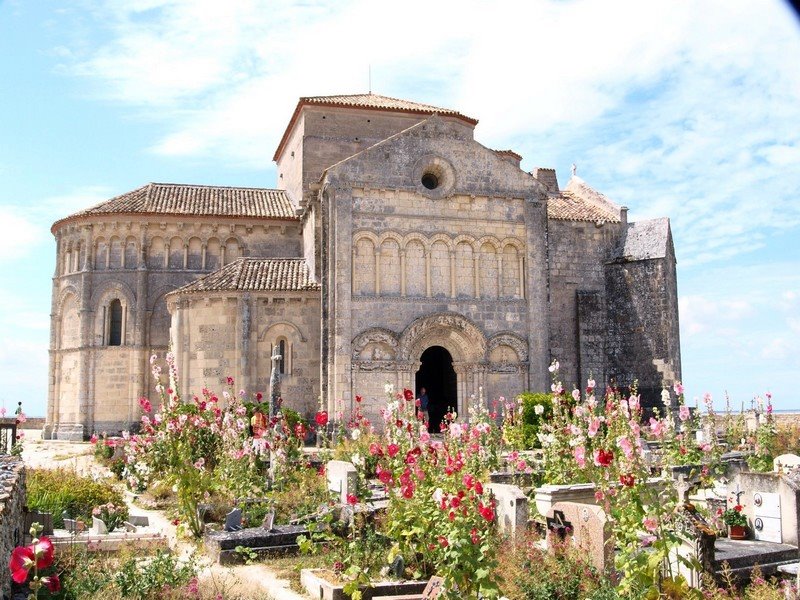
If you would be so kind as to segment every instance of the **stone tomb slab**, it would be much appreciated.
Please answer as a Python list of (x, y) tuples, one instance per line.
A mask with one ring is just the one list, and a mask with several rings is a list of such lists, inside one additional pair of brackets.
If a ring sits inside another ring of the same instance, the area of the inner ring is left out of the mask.
[[(548, 523), (552, 520), (561, 520), (568, 528), (564, 533), (565, 539), (570, 540), (574, 546), (584, 552), (594, 566), (601, 571), (605, 571), (607, 567), (613, 566), (613, 548), (610, 542), (611, 532), (605, 513), (602, 508), (598, 506), (571, 502), (558, 502), (552, 506), (547, 515)], [(548, 532), (547, 542), (548, 546), (557, 541), (554, 537), (558, 535)]]
[(327, 462), (326, 467), (326, 474), (328, 485), (328, 489), (339, 496), (339, 500), (342, 504), (346, 504), (348, 494), (354, 493), (357, 488), (358, 480), (358, 474), (356, 468), (352, 463), (345, 461), (332, 460)]
[(500, 533), (512, 536), (523, 535), (527, 530), (529, 515), (528, 497), (517, 485), (494, 483), (490, 483), (485, 486), (490, 490), (496, 499), (497, 523)]
[(296, 552), (298, 548), (297, 541), (297, 536), (308, 534), (308, 528), (300, 525), (276, 525), (270, 531), (261, 527), (246, 528), (235, 531), (215, 531), (207, 533), (205, 537), (205, 547), (207, 553), (221, 564), (227, 564), (241, 562), (241, 558), (236, 551), (236, 547), (241, 546), (251, 549), (260, 555), (280, 554)]

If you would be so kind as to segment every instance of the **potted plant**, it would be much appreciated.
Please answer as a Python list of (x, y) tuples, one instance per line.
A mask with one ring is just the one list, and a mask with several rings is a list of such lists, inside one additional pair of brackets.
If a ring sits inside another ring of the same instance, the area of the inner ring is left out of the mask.
[(741, 540), (746, 539), (747, 533), (747, 518), (743, 512), (743, 506), (736, 504), (733, 508), (729, 508), (724, 511), (721, 516), (724, 523), (728, 526), (730, 539), (736, 539)]

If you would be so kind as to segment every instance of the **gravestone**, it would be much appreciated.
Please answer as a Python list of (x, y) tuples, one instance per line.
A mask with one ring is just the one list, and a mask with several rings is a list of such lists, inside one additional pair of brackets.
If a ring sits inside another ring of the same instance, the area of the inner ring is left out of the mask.
[[(604, 511), (600, 506), (568, 502), (558, 502), (552, 506), (547, 515), (548, 522), (558, 523), (560, 521), (563, 528), (559, 530), (577, 548), (582, 551), (597, 570), (604, 571), (613, 566), (613, 548), (609, 541), (611, 537), (611, 530)], [(548, 536), (547, 543), (549, 547), (558, 540)]]
[(96, 534), (107, 534), (108, 532), (107, 526), (103, 520), (96, 517), (92, 517), (92, 524), (91, 533)]
[(352, 463), (346, 461), (330, 460), (326, 465), (326, 474), (329, 490), (339, 495), (339, 500), (342, 504), (346, 504), (348, 494), (354, 494), (357, 488), (358, 480), (358, 474), (356, 468)]
[(433, 576), (428, 582), (428, 583), (423, 591), (422, 596), (423, 599), (429, 599), (438, 598), (442, 591), (442, 586), (444, 581), (441, 577)]
[(500, 532), (514, 537), (518, 534), (523, 536), (527, 529), (529, 517), (528, 497), (517, 485), (490, 483), (485, 486), (491, 491), (496, 500), (497, 524)]
[(149, 527), (149, 520), (148, 516), (144, 515), (128, 515), (128, 522), (133, 525), (137, 527)]
[(783, 454), (776, 457), (773, 462), (773, 470), (777, 472), (785, 472), (800, 466), (800, 456), (793, 454)]
[(272, 531), (273, 527), (275, 515), (274, 511), (270, 511), (265, 514), (261, 527), (268, 531)]
[(224, 531), (231, 532), (238, 531), (242, 529), (242, 510), (239, 508), (235, 508), (226, 515), (224, 527)]
[(123, 524), (125, 531), (131, 533), (135, 533), (136, 531), (136, 526), (129, 522), (130, 521), (125, 521)]
[(64, 517), (63, 519), (64, 527), (67, 531), (74, 534), (77, 533), (77, 524), (75, 519), (68, 518)]

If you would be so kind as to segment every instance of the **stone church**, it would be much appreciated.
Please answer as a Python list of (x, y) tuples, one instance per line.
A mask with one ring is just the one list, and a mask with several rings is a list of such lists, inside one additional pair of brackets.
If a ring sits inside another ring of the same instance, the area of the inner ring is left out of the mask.
[(626, 207), (618, 206), (574, 175), (562, 188), (553, 169), (522, 170), (516, 152), (486, 148), (473, 138), (477, 120), (457, 111), (371, 94), (301, 98), (275, 151), (278, 189), (151, 183), (60, 220), (51, 227), (57, 243), (57, 268), (53, 279), (49, 395), (45, 437), (75, 439), (128, 428), (140, 419), (139, 396), (152, 396), (151, 355), (162, 361), (169, 347), (175, 354), (184, 396), (207, 387), (219, 391), (231, 375), (238, 389), (267, 392), (273, 348), (279, 348), (284, 404), (309, 417), (322, 405), (334, 416), (350, 413), (356, 394), (366, 415), (376, 420), (385, 399), (385, 384), (429, 391), (431, 420), (436, 422), (450, 406), (464, 415), (471, 397), (510, 398), (525, 390), (549, 390), (549, 362), (558, 358), (565, 386), (580, 385), (588, 378), (627, 385), (637, 378), (646, 400), (656, 401), (662, 387), (681, 378), (675, 257), (668, 218), (628, 223)]

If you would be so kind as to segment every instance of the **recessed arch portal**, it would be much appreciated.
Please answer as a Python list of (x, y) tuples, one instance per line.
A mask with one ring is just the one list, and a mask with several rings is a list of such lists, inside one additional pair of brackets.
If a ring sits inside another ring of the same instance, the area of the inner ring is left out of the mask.
[(458, 386), (457, 375), (453, 366), (453, 358), (449, 351), (441, 346), (429, 346), (420, 357), (420, 366), (415, 376), (416, 396), (420, 396), (421, 388), (425, 387), (429, 400), (428, 410), (429, 414), (429, 432), (440, 432), (443, 418), (448, 410), (456, 411), (458, 406)]

